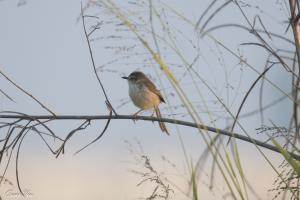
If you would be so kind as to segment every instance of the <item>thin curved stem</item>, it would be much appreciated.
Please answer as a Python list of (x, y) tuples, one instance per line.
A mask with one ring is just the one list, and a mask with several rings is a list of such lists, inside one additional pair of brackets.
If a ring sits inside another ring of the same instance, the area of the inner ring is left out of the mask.
[(100, 79), (99, 74), (98, 76), (96, 67), (92, 50), (90, 42), (90, 38), (89, 38), (91, 34), (92, 33), (99, 28), (98, 27), (97, 25), (90, 33), (87, 33), (85, 22), (85, 17), (84, 19), (82, 4), (81, 5), (81, 10), (82, 24), (83, 28), (87, 43), (90, 55), (94, 72), (95, 75), (101, 88), (106, 100), (106, 102), (111, 108), (115, 115), (117, 115), (117, 113), (114, 109), (112, 105), (109, 100), (105, 90), (103, 84)]

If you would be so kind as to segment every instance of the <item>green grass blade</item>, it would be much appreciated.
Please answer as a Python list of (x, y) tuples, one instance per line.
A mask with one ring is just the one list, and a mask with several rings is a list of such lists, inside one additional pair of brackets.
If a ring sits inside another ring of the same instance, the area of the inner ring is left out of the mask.
[(288, 163), (289, 163), (294, 170), (297, 174), (299, 177), (300, 175), (300, 164), (295, 161), (291, 156), (277, 141), (272, 138), (271, 139), (274, 145), (278, 148), (280, 152)]

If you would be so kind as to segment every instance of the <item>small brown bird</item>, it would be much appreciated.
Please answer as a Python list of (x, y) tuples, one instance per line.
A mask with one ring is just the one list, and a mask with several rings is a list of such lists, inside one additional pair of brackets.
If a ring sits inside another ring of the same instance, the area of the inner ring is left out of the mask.
[[(128, 80), (129, 90), (129, 95), (134, 104), (139, 108), (141, 109), (133, 115), (135, 116), (142, 111), (145, 110), (149, 109), (154, 108), (155, 111), (158, 118), (162, 118), (158, 105), (162, 102), (166, 103), (165, 102), (160, 92), (149, 78), (143, 73), (138, 71), (134, 71), (127, 77), (121, 77)], [(167, 133), (169, 136), (169, 134), (165, 125), (164, 122), (159, 122), (159, 125), (162, 131)]]

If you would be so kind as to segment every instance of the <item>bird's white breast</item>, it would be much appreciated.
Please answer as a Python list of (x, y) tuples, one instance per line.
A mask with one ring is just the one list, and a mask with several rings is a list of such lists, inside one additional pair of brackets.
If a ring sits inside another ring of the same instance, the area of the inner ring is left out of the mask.
[(133, 102), (136, 106), (142, 109), (149, 109), (154, 107), (155, 106), (159, 105), (160, 101), (158, 95), (152, 92), (145, 86), (143, 84), (133, 83), (129, 81), (128, 83), (129, 85), (129, 95)]

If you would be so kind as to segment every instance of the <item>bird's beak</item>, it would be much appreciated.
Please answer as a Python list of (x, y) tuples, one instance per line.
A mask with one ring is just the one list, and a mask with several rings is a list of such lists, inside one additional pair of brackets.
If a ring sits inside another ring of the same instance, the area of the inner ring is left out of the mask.
[(124, 79), (128, 79), (128, 77), (121, 77)]

